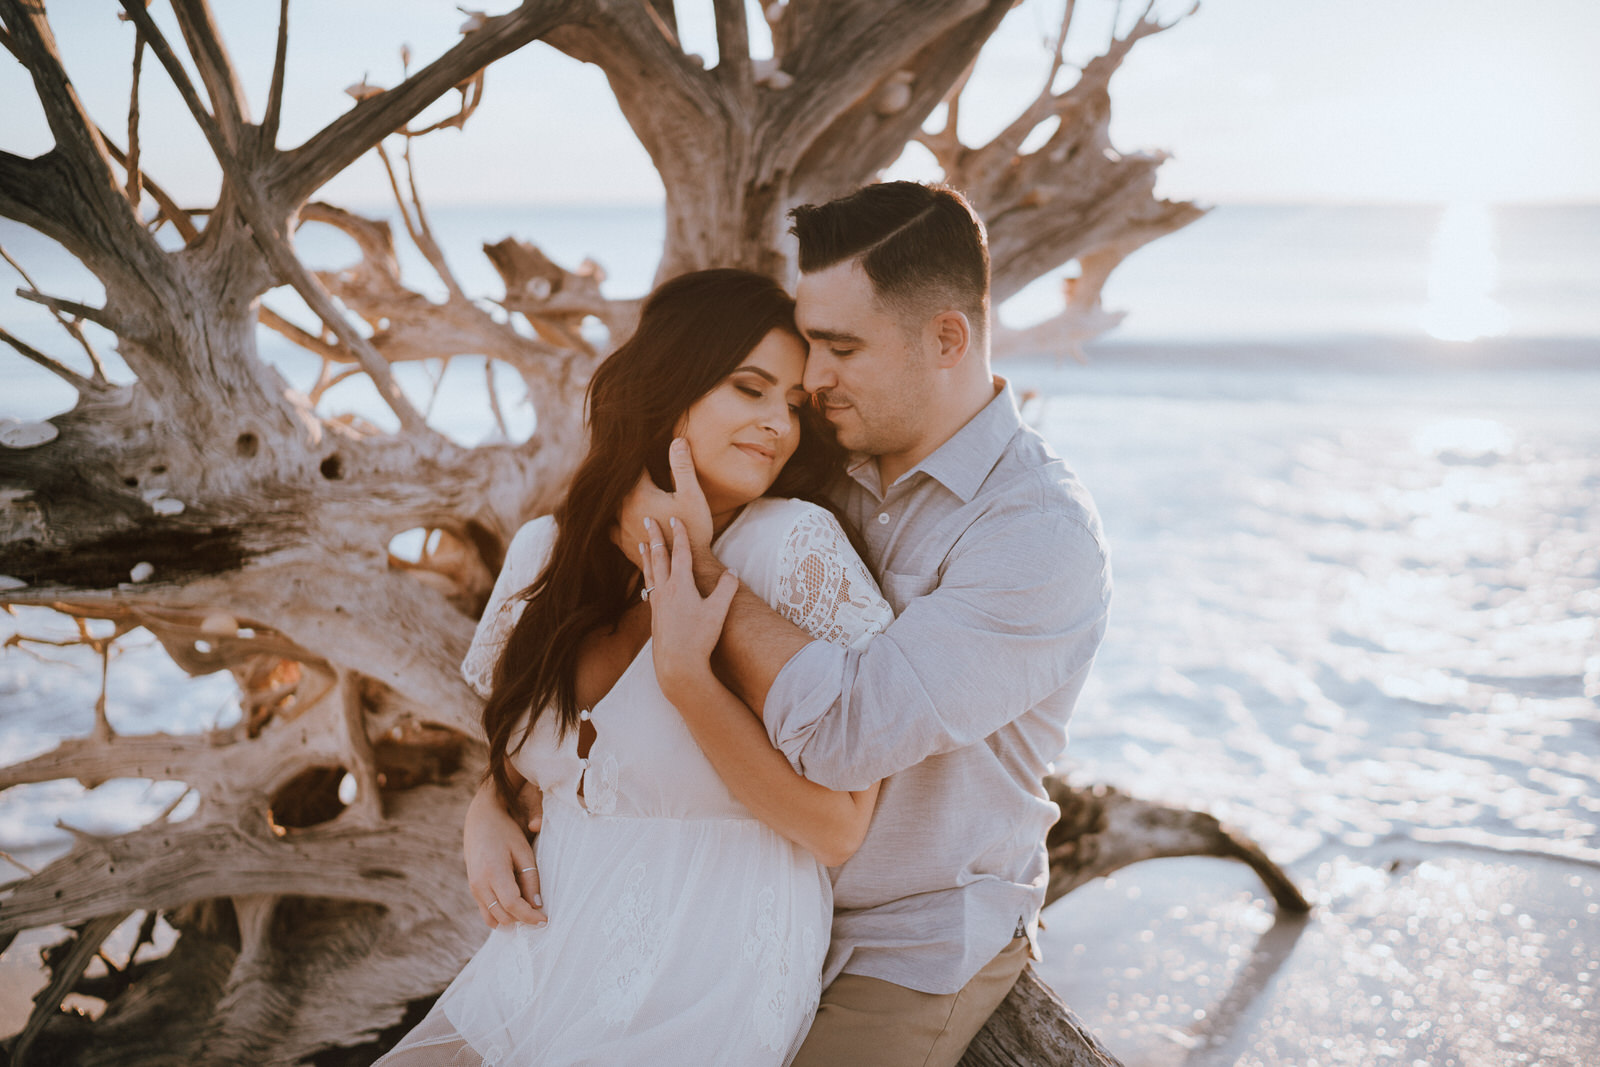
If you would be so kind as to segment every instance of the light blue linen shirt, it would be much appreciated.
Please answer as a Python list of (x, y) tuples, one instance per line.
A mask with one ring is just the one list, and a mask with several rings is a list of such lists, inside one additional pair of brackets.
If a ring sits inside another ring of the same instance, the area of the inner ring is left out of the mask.
[(1033, 940), (1048, 878), (1045, 835), (1060, 814), (1041, 784), (1065, 744), (1067, 723), (1105, 630), (1111, 577), (1098, 514), (1073, 472), (1021, 418), (1008, 386), (997, 378), (997, 397), (943, 445), (884, 490), (873, 458), (854, 456), (836, 496), (862, 536), (896, 620), (862, 650), (814, 641), (789, 660), (772, 685), (763, 711), (771, 739), (803, 776), (835, 789), (859, 789), (885, 779), (868, 834), (858, 853), (834, 871), (836, 908), (824, 982), (845, 971), (932, 993), (955, 993), (1022, 930)]

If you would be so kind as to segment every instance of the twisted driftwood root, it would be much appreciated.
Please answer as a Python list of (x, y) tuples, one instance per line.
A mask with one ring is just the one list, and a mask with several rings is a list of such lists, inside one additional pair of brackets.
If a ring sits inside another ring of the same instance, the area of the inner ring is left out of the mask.
[(1119, 1067), (1119, 1062), (1028, 965), (1009, 994), (968, 1048), (958, 1067)]
[(1293, 913), (1309, 912), (1311, 905), (1282, 869), (1252, 841), (1228, 830), (1213, 816), (1199, 811), (1169, 807), (1129, 796), (1107, 785), (1077, 790), (1059, 776), (1052, 776), (1044, 784), (1063, 813), (1046, 837), (1051, 866), (1046, 904), (1089, 882), (1136, 862), (1149, 859), (1188, 856), (1210, 856), (1244, 862), (1257, 873), (1281, 910)]

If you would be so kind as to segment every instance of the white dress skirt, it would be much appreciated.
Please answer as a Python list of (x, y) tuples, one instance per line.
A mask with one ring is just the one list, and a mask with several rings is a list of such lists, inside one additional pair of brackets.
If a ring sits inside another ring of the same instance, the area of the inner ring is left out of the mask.
[[(648, 642), (605, 697), (586, 713), (596, 734), (586, 759), (579, 759), (577, 730), (558, 738), (552, 715), (543, 716), (512, 762), (542, 790), (544, 822), (535, 842), (548, 925), (495, 929), (424, 1020), (378, 1063), (394, 1067), (709, 1065), (781, 1067), (793, 1056), (815, 1013), (831, 918), (831, 889), (826, 870), (809, 852), (776, 833), (733, 798), (657, 685)], [(890, 622), (890, 609), (830, 513), (803, 501), (763, 498), (750, 504), (719, 538), (715, 551), (751, 589), (816, 637), (848, 645), (866, 641)], [(524, 602), (515, 594), (533, 582), (548, 558), (556, 529), (546, 517), (519, 530), (462, 670), (470, 684), (486, 694), (497, 656)]]

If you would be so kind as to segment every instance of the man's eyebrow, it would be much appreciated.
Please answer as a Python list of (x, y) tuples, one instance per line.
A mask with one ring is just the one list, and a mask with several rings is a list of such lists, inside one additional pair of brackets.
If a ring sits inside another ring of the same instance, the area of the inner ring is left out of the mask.
[(858, 344), (862, 342), (862, 337), (847, 332), (816, 328), (809, 328), (802, 330), (808, 340), (812, 340)]

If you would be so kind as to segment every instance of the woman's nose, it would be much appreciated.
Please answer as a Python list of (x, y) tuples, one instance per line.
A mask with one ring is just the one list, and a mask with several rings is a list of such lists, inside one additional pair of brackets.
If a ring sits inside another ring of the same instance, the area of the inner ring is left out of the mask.
[(769, 407), (763, 414), (762, 426), (780, 438), (786, 434), (792, 425), (793, 415), (786, 400), (780, 398), (778, 403)]

